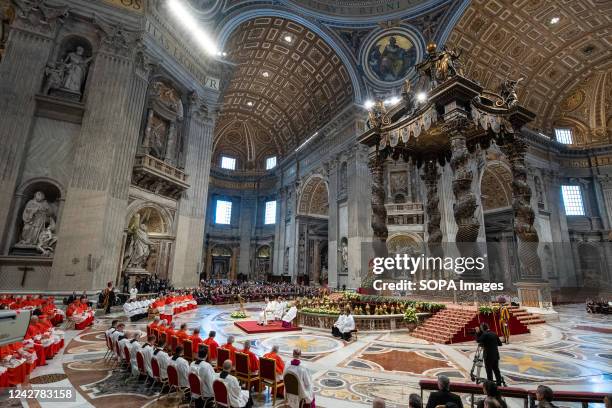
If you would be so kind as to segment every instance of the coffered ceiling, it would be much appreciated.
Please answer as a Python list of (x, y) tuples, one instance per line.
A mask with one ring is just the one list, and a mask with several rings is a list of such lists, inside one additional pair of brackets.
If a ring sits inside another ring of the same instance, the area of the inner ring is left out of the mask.
[(281, 17), (262, 17), (245, 21), (232, 33), (225, 47), (227, 59), (237, 65), (225, 90), (215, 133), (215, 157), (226, 153), (238, 158), (238, 168), (247, 170), (264, 167), (265, 157), (272, 155), (282, 156), (291, 152), (354, 99), (354, 92), (348, 72), (333, 48), (312, 31), (296, 22)]
[(506, 76), (514, 78), (524, 77), (519, 86), (519, 100), (538, 115), (533, 127), (551, 135), (553, 126), (569, 123), (576, 131), (575, 144), (580, 146), (610, 143), (610, 68), (612, 56), (612, 2), (608, 0), (578, 0), (556, 1), (528, 0), (473, 0), (450, 35), (448, 44), (464, 50), (464, 64), (468, 75), (490, 89), (497, 89)]

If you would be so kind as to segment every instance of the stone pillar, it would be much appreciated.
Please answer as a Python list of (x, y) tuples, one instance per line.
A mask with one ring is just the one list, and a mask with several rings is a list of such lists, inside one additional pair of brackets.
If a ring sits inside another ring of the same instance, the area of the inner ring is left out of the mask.
[(339, 168), (340, 162), (336, 159), (332, 159), (328, 168), (328, 188), (329, 192), (328, 223), (328, 287), (333, 289), (338, 287), (338, 272), (339, 266), (338, 257), (339, 235), (339, 221), (338, 202)]
[(320, 248), (320, 243), (318, 239), (314, 239), (316, 240), (312, 240), (313, 251), (312, 264), (312, 281), (310, 285), (319, 286), (320, 272), (320, 252), (319, 254)]
[(175, 287), (188, 287), (196, 285), (199, 280), (203, 255), (205, 220), (213, 139), (214, 121), (210, 114), (211, 110), (201, 98), (194, 94), (191, 98), (189, 115), (185, 134), (185, 172), (188, 176), (189, 189), (183, 194), (179, 205), (175, 251), (172, 273), (172, 282)]
[(33, 122), (36, 102), (34, 96), (40, 91), (46, 64), (53, 47), (53, 40), (66, 12), (68, 7), (56, 8), (42, 2), (48, 13), (43, 14), (41, 10), (32, 6), (23, 5), (18, 11), (10, 32), (7, 46), (0, 65), (0, 116), (2, 124), (0, 128), (0, 197), (0, 248), (7, 248), (11, 244), (9, 234), (10, 226), (15, 222), (13, 218), (9, 219), (11, 212), (11, 205), (20, 175), (30, 131)]
[(369, 166), (372, 181), (371, 190), (371, 206), (372, 210), (371, 221), (371, 225), (373, 232), (372, 248), (374, 257), (386, 257), (388, 253), (386, 242), (388, 237), (387, 216), (385, 205), (384, 170), (384, 159), (377, 146), (375, 153), (369, 157)]
[(232, 254), (230, 270), (230, 274), (229, 278), (234, 281), (237, 277), (238, 271), (238, 261), (240, 254), (240, 247), (235, 246), (233, 247), (232, 248)]
[[(372, 214), (369, 197), (373, 199), (372, 193), (375, 187), (368, 182), (371, 169), (368, 168), (367, 149), (364, 145), (357, 145), (349, 151), (348, 159), (347, 174), (348, 189), (347, 193), (348, 217), (348, 273), (347, 286), (352, 289), (361, 287), (362, 280), (367, 276), (368, 272), (367, 268), (368, 262), (372, 255), (369, 250), (368, 242), (372, 239), (371, 220)], [(386, 210), (384, 206), (384, 184), (381, 184), (383, 197), (377, 196), (377, 202), (382, 204), (382, 208), (378, 207), (378, 211), (383, 211), (380, 220), (384, 222), (384, 230), (378, 241), (383, 244), (382, 249), (386, 255)], [(383, 170), (381, 166), (380, 173), (376, 173), (380, 180), (383, 176)], [(377, 194), (381, 194), (381, 190), (377, 189)], [(340, 245), (340, 237), (337, 245)]]
[(73, 175), (67, 190), (67, 194), (49, 288), (56, 290), (68, 288), (96, 290), (103, 288), (108, 281), (115, 281), (119, 273), (122, 235), (127, 224), (126, 213), (133, 162), (139, 138), (140, 122), (144, 106), (149, 68), (146, 58), (137, 50), (137, 35), (124, 27), (96, 19), (101, 39), (99, 48), (89, 73), (85, 109), (80, 136), (75, 146)]
[(255, 219), (255, 208), (257, 204), (257, 197), (247, 197), (243, 195), (241, 200), (239, 225), (240, 237), (240, 257), (238, 265), (238, 273), (244, 274), (250, 277), (251, 273), (251, 265), (250, 265), (252, 257), (251, 236)]
[(285, 244), (284, 246), (285, 236), (286, 211), (287, 205), (287, 187), (283, 185), (280, 189), (278, 198), (277, 213), (274, 242), (275, 242), (273, 254), (272, 274), (277, 276), (283, 274), (283, 266), (285, 262), (284, 255), (285, 257)]

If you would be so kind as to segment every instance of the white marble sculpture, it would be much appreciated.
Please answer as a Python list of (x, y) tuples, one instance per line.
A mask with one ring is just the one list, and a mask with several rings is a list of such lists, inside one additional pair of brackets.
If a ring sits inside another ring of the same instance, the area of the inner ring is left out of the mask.
[(124, 269), (144, 269), (146, 262), (149, 257), (153, 243), (149, 240), (148, 229), (146, 223), (146, 219), (141, 221), (141, 217), (138, 212), (133, 218), (128, 229), (129, 241), (125, 252), (124, 263)]
[(81, 88), (85, 80), (89, 63), (92, 59), (84, 57), (84, 48), (80, 46), (77, 46), (75, 51), (68, 53), (64, 60), (65, 68), (65, 74), (63, 87), (68, 90), (80, 94), (81, 92)]
[(53, 211), (51, 206), (46, 199), (45, 194), (41, 191), (37, 191), (32, 199), (27, 202), (22, 214), (23, 227), (21, 231), (20, 238), (15, 247), (19, 248), (36, 249), (44, 255), (52, 255), (57, 239), (55, 233), (55, 220), (53, 217)]

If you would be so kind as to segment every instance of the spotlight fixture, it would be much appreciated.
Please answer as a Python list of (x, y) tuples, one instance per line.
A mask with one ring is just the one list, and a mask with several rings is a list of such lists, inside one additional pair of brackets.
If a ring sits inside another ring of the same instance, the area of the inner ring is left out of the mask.
[(268, 78), (270, 76), (269, 72), (265, 71), (262, 73), (262, 75), (264, 78)]
[(247, 106), (251, 107), (255, 104), (251, 101), (248, 101), (246, 104)]
[(550, 25), (554, 25), (558, 23), (560, 20), (560, 18), (558, 17), (552, 17), (549, 22)]
[(290, 35), (285, 35), (284, 38), (285, 41), (289, 43), (291, 43), (293, 39)]
[(364, 107), (367, 109), (371, 109), (374, 105), (374, 101), (370, 100), (368, 100), (364, 102)]
[(417, 101), (421, 103), (425, 102), (427, 99), (427, 94), (424, 92), (419, 92), (416, 96)]
[(219, 51), (213, 39), (206, 31), (201, 28), (201, 24), (193, 17), (194, 14), (191, 8), (185, 5), (183, 1), (179, 0), (168, 0), (169, 8), (174, 15), (176, 19), (185, 30), (189, 32), (192, 36), (208, 54), (225, 56), (226, 54)]

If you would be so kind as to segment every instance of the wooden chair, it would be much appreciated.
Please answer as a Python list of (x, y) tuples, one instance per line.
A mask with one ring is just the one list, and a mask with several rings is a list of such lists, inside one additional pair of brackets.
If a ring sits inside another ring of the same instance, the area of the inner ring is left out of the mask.
[(250, 390), (253, 383), (257, 384), (258, 392), (262, 391), (261, 390), (260, 379), (259, 373), (253, 374), (250, 369), (249, 357), (246, 353), (236, 352), (235, 356), (236, 360), (235, 375), (239, 381), (243, 381), (247, 386), (246, 390)]
[(295, 375), (291, 373), (285, 373), (283, 379), (285, 387), (285, 404), (292, 408), (302, 408), (311, 407), (311, 403), (306, 403), (300, 395), (300, 382), (299, 378)]
[(183, 357), (189, 361), (192, 361), (194, 358), (193, 354), (192, 341), (190, 340), (183, 340), (184, 355)]
[(195, 399), (202, 398), (201, 384), (198, 375), (192, 372), (190, 372), (188, 376), (188, 379), (190, 391), (190, 406), (195, 396)]
[(278, 389), (283, 388), (284, 390), (284, 385), (283, 381), (277, 379), (276, 366), (276, 360), (262, 357), (259, 358), (260, 366), (260, 379), (263, 385), (269, 387), (269, 390), (272, 395), (273, 403), (273, 407), (276, 403), (276, 398), (278, 391)]
[(167, 334), (164, 332), (162, 332), (161, 335), (161, 341), (164, 343), (162, 344), (166, 344), (167, 338)]
[(144, 358), (141, 352), (137, 352), (136, 354), (136, 358), (138, 370), (140, 374), (140, 375), (144, 375), (148, 380), (148, 374), (146, 370), (144, 362)]
[(217, 348), (217, 364), (216, 369), (217, 371), (221, 371), (223, 366), (223, 362), (229, 359), (230, 359), (230, 351), (226, 349), (221, 348)]
[(170, 350), (172, 354), (174, 353), (176, 348), (178, 344), (178, 337), (176, 336), (171, 336), (170, 339)]
[(200, 349), (206, 349), (207, 360), (210, 362), (211, 360), (210, 354), (210, 350), (208, 345), (200, 343), (198, 349), (198, 354)]
[(151, 365), (153, 377), (153, 382), (151, 386), (151, 388), (157, 383), (159, 382), (162, 386), (161, 390), (163, 390), (166, 385), (167, 385), (168, 381), (167, 379), (162, 379), (161, 377), (161, 373), (158, 361), (155, 357), (152, 357), (151, 361)]
[(103, 359), (106, 360), (107, 360), (113, 356), (113, 348), (112, 343), (109, 336), (105, 333), (104, 333), (107, 350), (105, 354)]
[(218, 407), (231, 408), (229, 400), (229, 393), (226, 384), (222, 381), (217, 379), (213, 382), (213, 386), (214, 398), (215, 406)]
[[(178, 373), (177, 369), (173, 366), (169, 365), (167, 368), (168, 378), (169, 391), (168, 398), (172, 393), (173, 389), (175, 394), (179, 395), (179, 399), (177, 405), (177, 407), (180, 403), (184, 394), (189, 388), (187, 387), (181, 387), (179, 384)], [(180, 392), (184, 392), (182, 397), (181, 395)]]
[(150, 334), (151, 336), (152, 330), (148, 324), (146, 327), (147, 338)]

